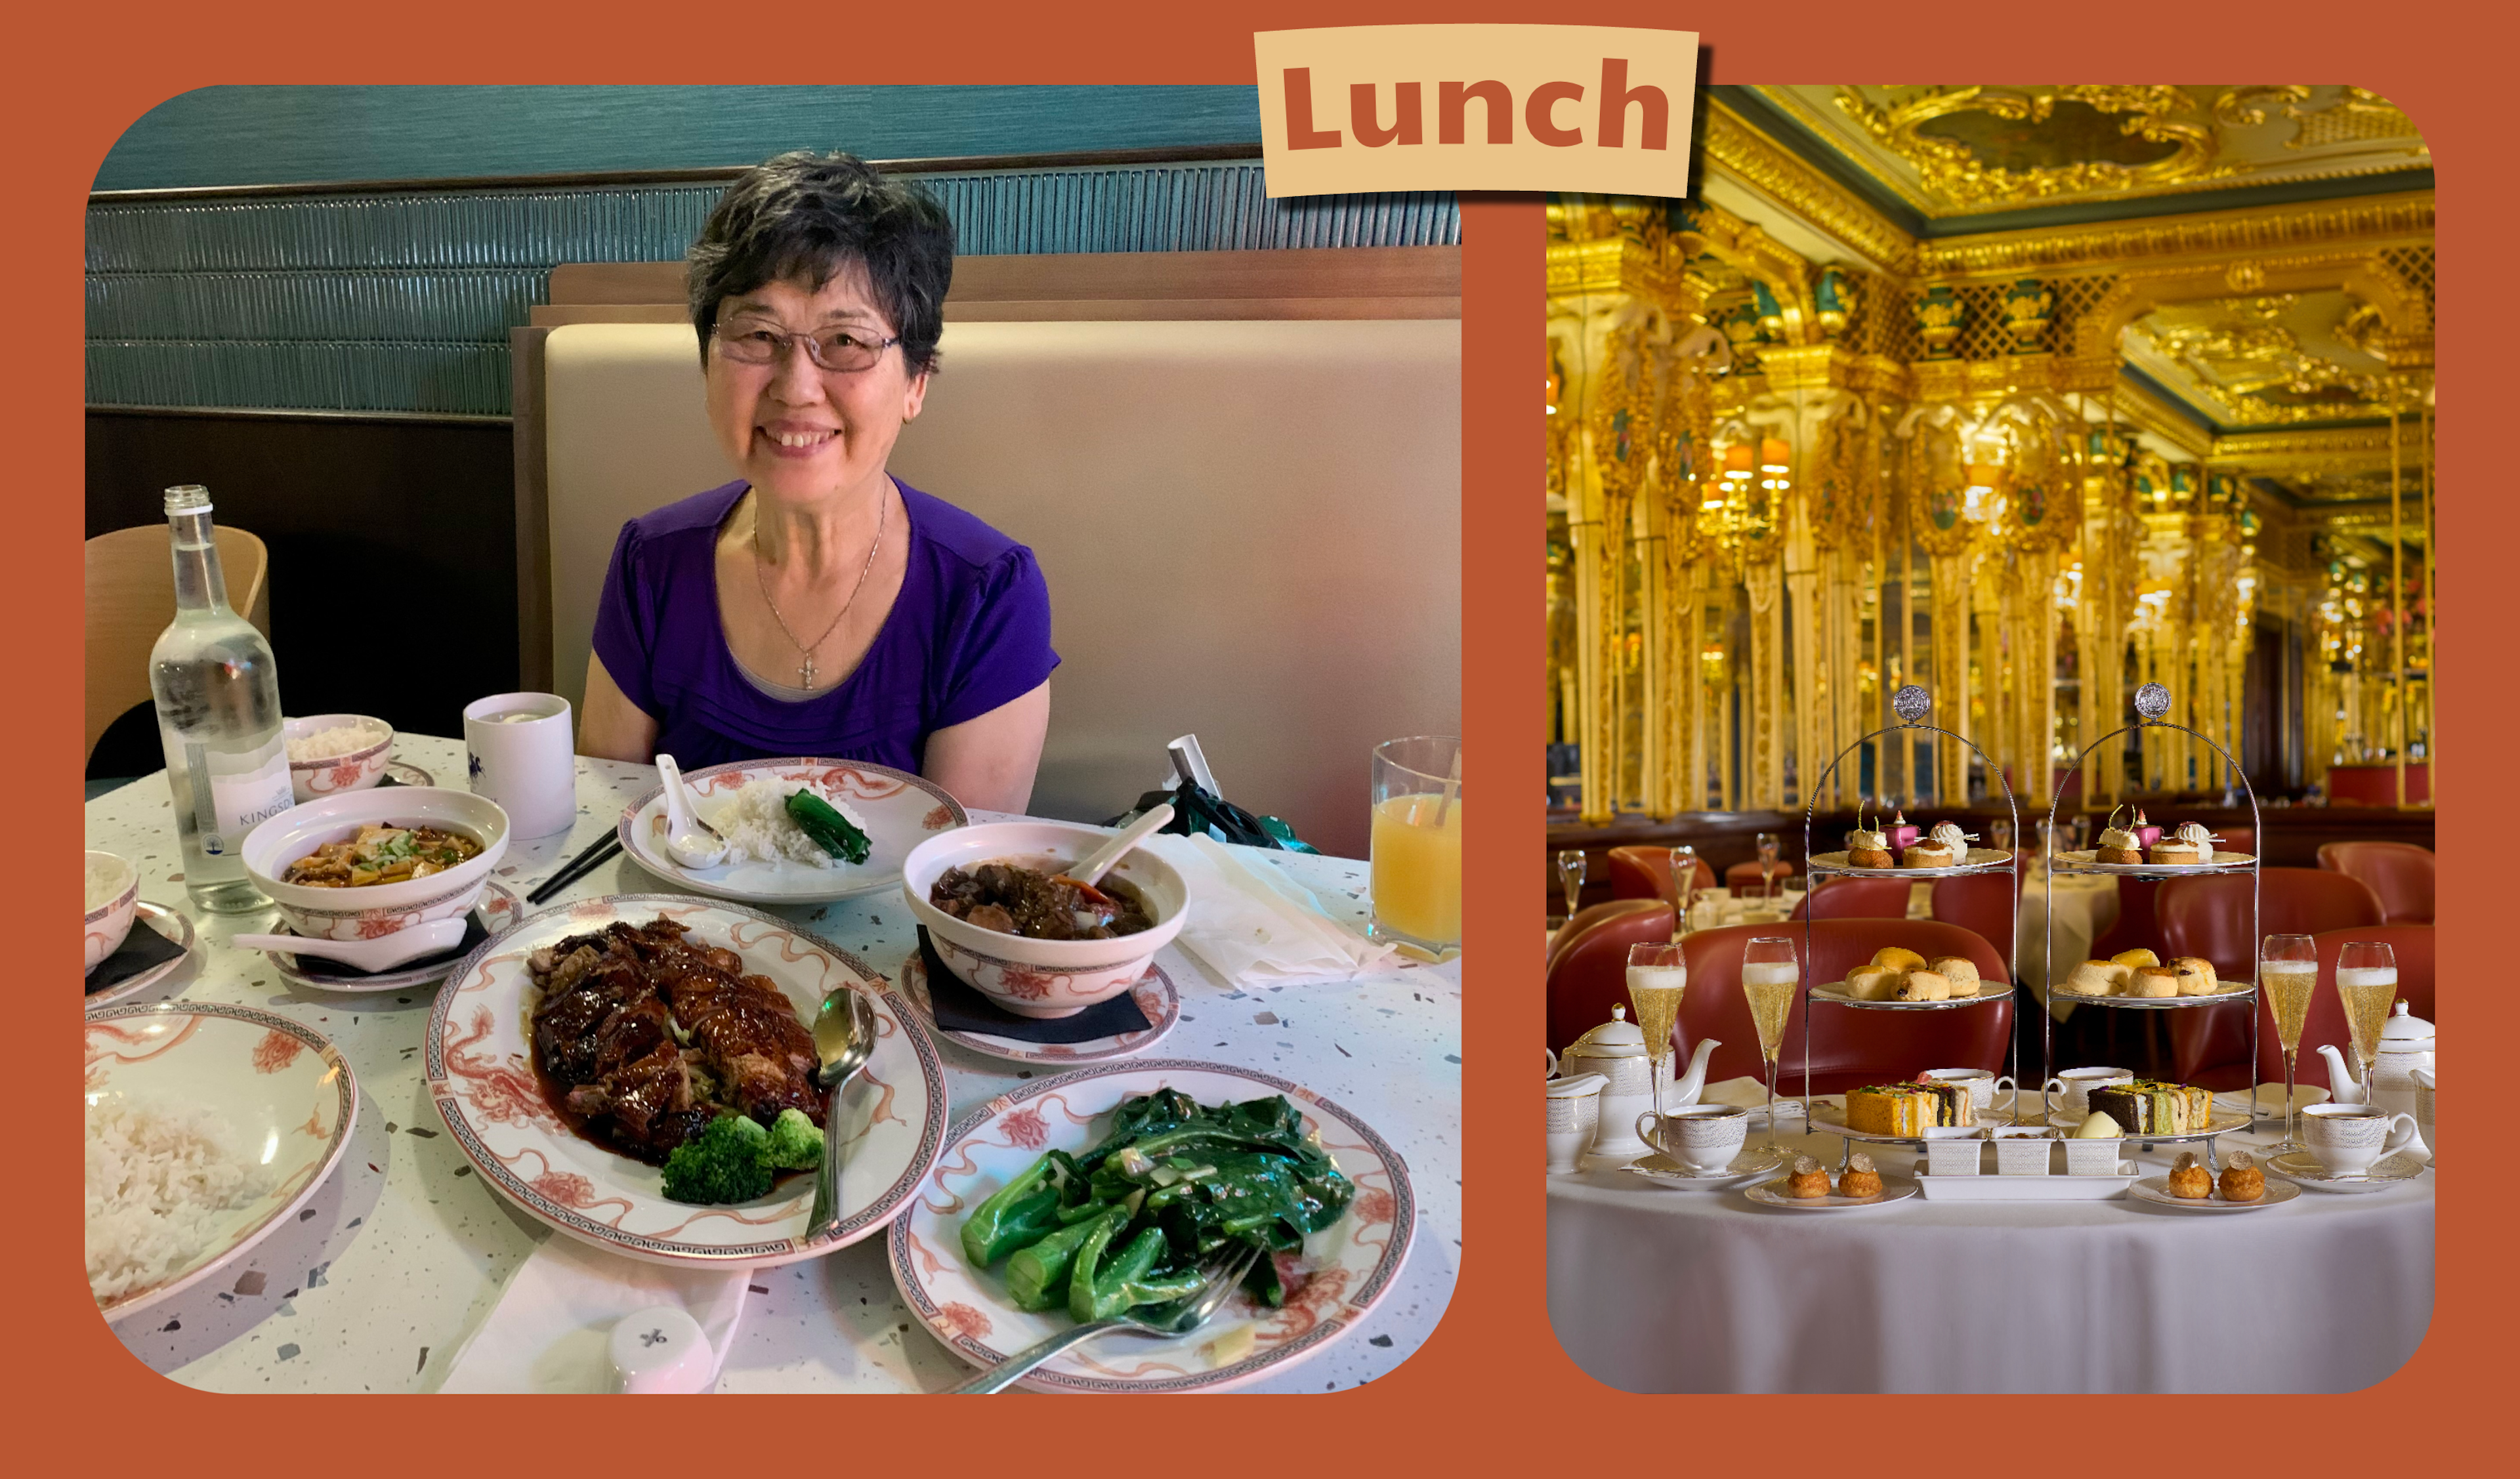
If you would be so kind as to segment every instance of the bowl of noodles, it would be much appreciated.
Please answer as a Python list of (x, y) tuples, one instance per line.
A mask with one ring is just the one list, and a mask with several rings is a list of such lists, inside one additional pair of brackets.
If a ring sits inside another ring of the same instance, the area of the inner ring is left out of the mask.
[(356, 940), (382, 937), (418, 924), (469, 914), (509, 842), (509, 820), (504, 810), (488, 798), (446, 788), (398, 786), (348, 791), (303, 803), (260, 824), (247, 835), (242, 850), (248, 876), (277, 906), (292, 930), (303, 937)]

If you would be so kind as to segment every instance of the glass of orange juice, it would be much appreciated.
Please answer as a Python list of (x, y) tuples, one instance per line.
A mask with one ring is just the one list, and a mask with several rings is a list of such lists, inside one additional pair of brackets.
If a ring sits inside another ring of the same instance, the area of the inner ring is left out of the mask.
[(1459, 739), (1451, 737), (1418, 737), (1389, 740), (1375, 747), (1372, 756), (1371, 893), (1372, 937), (1439, 958), (1459, 950), (1462, 940), (1462, 819)]

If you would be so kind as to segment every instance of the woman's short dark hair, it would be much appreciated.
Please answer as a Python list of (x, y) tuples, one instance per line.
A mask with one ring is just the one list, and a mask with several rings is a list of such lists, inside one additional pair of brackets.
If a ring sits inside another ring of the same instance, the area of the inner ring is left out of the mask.
[(797, 282), (817, 291), (851, 264), (864, 266), (874, 301), (899, 336), (906, 366), (913, 375), (935, 370), (942, 328), (941, 305), (951, 284), (955, 231), (943, 207), (922, 186), (876, 170), (855, 156), (799, 151), (780, 155), (742, 175), (719, 200), (688, 254), (690, 307), (705, 364), (722, 301), (773, 282)]

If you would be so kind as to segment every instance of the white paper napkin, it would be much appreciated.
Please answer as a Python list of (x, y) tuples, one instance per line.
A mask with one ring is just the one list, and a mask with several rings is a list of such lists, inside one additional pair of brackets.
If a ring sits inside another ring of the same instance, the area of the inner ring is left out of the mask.
[(711, 1381), (721, 1369), (746, 1297), (750, 1269), (682, 1269), (643, 1263), (606, 1253), (565, 1234), (554, 1233), (512, 1274), (491, 1312), (458, 1351), (437, 1390), (443, 1393), (606, 1393), (614, 1390), (607, 1345), (613, 1325), (626, 1315), (660, 1304), (683, 1308), (698, 1322), (714, 1353)]
[(1182, 874), (1194, 904), (1178, 942), (1237, 985), (1265, 986), (1348, 979), (1388, 963), (1396, 952), (1332, 920), (1312, 893), (1266, 860), (1245, 860), (1208, 836), (1160, 835), (1147, 841)]

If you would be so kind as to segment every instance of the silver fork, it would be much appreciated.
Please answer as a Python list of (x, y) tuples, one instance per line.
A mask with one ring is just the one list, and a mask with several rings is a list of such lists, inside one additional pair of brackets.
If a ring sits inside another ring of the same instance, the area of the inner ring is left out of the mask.
[(957, 1386), (946, 1389), (946, 1394), (986, 1394), (1005, 1390), (1022, 1375), (1062, 1351), (1099, 1335), (1116, 1330), (1159, 1338), (1189, 1334), (1203, 1325), (1252, 1268), (1261, 1250), (1253, 1244), (1238, 1243), (1234, 1252), (1220, 1252), (1201, 1266), (1207, 1279), (1197, 1292), (1164, 1305), (1147, 1307), (1145, 1313), (1125, 1313), (1112, 1319), (1079, 1324), (1041, 1341)]

